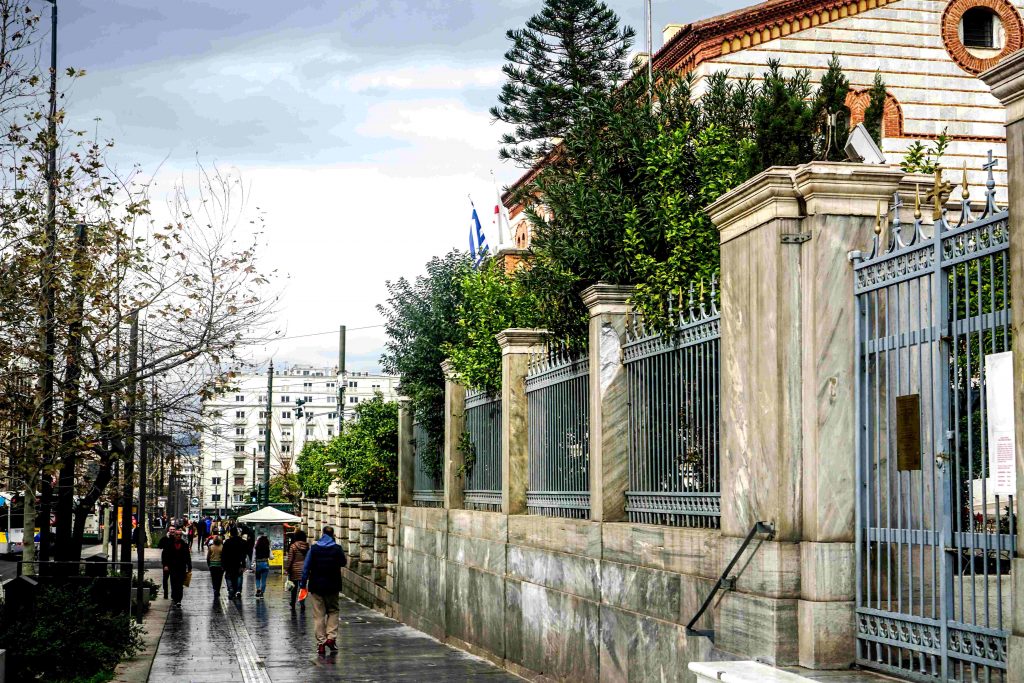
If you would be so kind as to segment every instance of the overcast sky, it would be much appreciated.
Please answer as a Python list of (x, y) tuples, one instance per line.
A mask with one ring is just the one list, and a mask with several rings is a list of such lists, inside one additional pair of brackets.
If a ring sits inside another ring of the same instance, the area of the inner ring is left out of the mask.
[[(495, 198), (491, 169), (501, 185), (515, 180), (520, 170), (496, 160), (498, 131), (487, 113), (501, 85), (506, 29), (520, 26), (541, 7), (541, 0), (275, 0), (60, 0), (60, 65), (85, 69), (89, 74), (75, 85), (67, 104), (73, 124), (90, 129), (98, 116), (101, 136), (115, 139), (117, 165), (126, 168), (136, 163), (156, 180), (155, 201), (198, 160), (236, 169), (250, 186), (250, 202), (267, 216), (265, 266), (285, 272), (277, 327), (290, 336), (380, 324), (375, 305), (386, 298), (385, 281), (418, 274), (429, 257), (466, 246), (470, 193), (488, 229)], [(336, 363), (337, 334), (288, 339), (249, 351), (254, 361)], [(655, 49), (661, 45), (661, 28), (667, 23), (684, 23), (751, 4), (753, 0), (654, 0)], [(376, 369), (384, 337), (379, 327), (349, 333), (348, 369)], [(609, 5), (638, 30), (638, 47), (642, 46), (643, 0), (609, 0)]]

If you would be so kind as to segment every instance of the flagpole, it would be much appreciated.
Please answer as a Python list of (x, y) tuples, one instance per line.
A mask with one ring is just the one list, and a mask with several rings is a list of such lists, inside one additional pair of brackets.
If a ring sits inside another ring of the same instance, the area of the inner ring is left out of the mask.
[(646, 39), (647, 61), (648, 91), (649, 104), (652, 104), (653, 98), (653, 68), (652, 64), (653, 58), (653, 49), (652, 36), (653, 28), (652, 9), (651, 0), (645, 0)]
[(492, 168), (490, 172), (492, 179), (496, 194), (496, 217), (498, 237), (498, 242), (497, 249), (501, 249), (506, 244), (506, 239), (503, 228), (504, 218), (502, 211), (501, 195), (498, 189), (495, 175)]

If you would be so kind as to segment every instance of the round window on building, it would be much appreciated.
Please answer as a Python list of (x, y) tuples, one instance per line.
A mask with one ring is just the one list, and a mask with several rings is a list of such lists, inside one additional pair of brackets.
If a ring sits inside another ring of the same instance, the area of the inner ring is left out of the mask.
[(965, 11), (961, 19), (959, 27), (959, 36), (962, 43), (969, 53), (978, 58), (985, 59), (997, 56), (1002, 50), (1005, 43), (1005, 34), (1002, 23), (998, 15), (988, 7), (982, 6), (975, 6)]

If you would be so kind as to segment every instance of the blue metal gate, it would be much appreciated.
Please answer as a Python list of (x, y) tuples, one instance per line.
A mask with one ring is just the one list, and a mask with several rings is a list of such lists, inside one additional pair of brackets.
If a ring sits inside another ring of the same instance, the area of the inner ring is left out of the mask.
[(1010, 561), (1015, 545), (1016, 504), (1012, 495), (997, 495), (989, 456), (985, 358), (1011, 349), (1007, 211), (997, 208), (990, 161), (985, 207), (980, 218), (972, 214), (964, 176), (960, 218), (951, 226), (943, 210), (932, 226), (924, 227), (917, 209), (913, 225), (900, 225), (900, 196), (895, 195), (892, 224), (879, 218), (871, 253), (854, 252), (856, 314), (857, 526), (857, 661), (862, 665), (919, 681), (1008, 681), (1006, 648), (1010, 621)]

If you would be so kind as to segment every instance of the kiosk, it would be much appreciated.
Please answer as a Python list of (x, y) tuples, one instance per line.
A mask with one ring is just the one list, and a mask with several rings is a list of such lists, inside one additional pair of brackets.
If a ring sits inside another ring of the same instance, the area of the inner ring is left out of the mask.
[(284, 559), (284, 530), (282, 526), (286, 523), (293, 524), (301, 521), (301, 518), (268, 506), (254, 512), (239, 517), (238, 521), (252, 526), (257, 536), (261, 533), (266, 533), (270, 541), (271, 547), (270, 566), (282, 568)]

